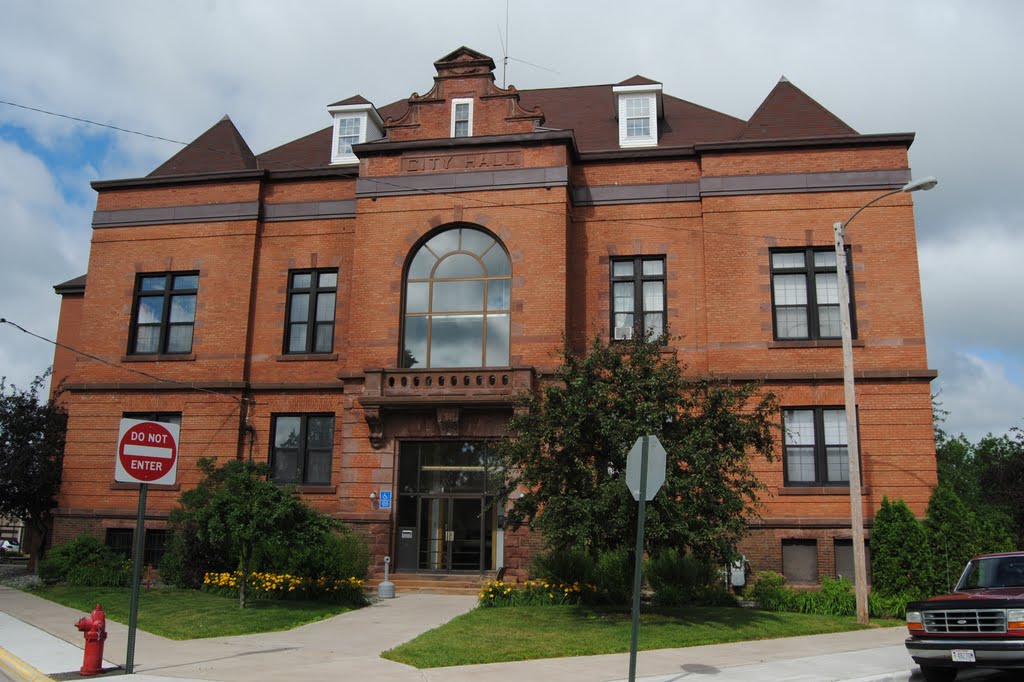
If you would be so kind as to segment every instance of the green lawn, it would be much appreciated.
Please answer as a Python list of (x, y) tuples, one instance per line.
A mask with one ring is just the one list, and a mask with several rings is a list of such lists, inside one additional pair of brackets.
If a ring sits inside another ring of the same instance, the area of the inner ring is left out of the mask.
[[(307, 623), (325, 619), (350, 610), (347, 606), (326, 603), (277, 600), (249, 600), (244, 610), (239, 609), (237, 598), (224, 597), (198, 591), (167, 588), (140, 591), (138, 622), (139, 629), (171, 639), (181, 640), (286, 630)], [(58, 585), (34, 589), (30, 593), (81, 611), (85, 614), (92, 611), (97, 603), (101, 603), (108, 619), (127, 625), (130, 611), (130, 588), (74, 587)]]
[[(631, 617), (629, 611), (568, 606), (558, 607), (538, 607), (486, 608), (476, 609), (383, 654), (385, 658), (420, 668), (427, 668), (569, 656), (593, 655), (629, 652)], [(682, 609), (652, 609), (642, 613), (639, 634), (639, 649), (677, 648), (718, 643), (807, 635), (861, 629), (854, 617), (835, 617), (790, 613), (780, 613), (738, 608), (693, 607)], [(875, 625), (894, 626), (902, 623), (896, 621), (874, 621)]]

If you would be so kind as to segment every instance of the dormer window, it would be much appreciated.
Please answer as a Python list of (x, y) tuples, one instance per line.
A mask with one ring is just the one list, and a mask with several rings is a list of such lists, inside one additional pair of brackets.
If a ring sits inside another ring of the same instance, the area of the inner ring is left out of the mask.
[(653, 108), (651, 98), (646, 96), (624, 98), (626, 107), (626, 140), (648, 140), (652, 138), (652, 120), (651, 113)]
[(362, 116), (358, 116), (343, 117), (338, 117), (336, 128), (337, 133), (336, 140), (336, 146), (334, 152), (334, 157), (349, 156), (353, 156), (352, 145), (356, 144), (362, 141), (361, 132), (364, 129)]
[(617, 99), (617, 116), (619, 124), (619, 147), (637, 147), (658, 146), (658, 129), (657, 125), (661, 90), (660, 84), (652, 84), (617, 86), (612, 87)]
[(452, 110), (451, 137), (468, 137), (472, 136), (472, 121), (473, 99), (452, 99)]
[(331, 164), (357, 164), (358, 160), (353, 151), (353, 146), (383, 137), (383, 122), (372, 104), (361, 97), (357, 96), (329, 106), (328, 111), (332, 114), (334, 121), (331, 150)]

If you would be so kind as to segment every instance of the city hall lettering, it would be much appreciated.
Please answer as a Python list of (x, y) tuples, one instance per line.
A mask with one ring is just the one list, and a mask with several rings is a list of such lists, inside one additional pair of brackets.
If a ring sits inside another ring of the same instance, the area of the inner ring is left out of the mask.
[(498, 152), (414, 157), (403, 159), (402, 173), (411, 174), (426, 172), (436, 172), (521, 167), (523, 162), (521, 151)]

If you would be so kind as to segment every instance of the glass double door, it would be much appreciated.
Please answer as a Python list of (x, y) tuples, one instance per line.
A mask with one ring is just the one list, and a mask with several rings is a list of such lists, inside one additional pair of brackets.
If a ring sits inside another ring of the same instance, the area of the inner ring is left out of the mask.
[(481, 572), (493, 569), (496, 561), (495, 551), (498, 544), (497, 514), (493, 503), (494, 493), (501, 481), (501, 473), (492, 467), (491, 444), (485, 441), (452, 441), (405, 442), (400, 446), (399, 487), (396, 514), (396, 569), (438, 572)]
[(485, 497), (423, 496), (419, 498), (419, 554), (418, 569), (441, 572), (459, 572), (488, 570), (491, 566), (493, 524), (489, 523), (492, 510), (488, 509), (487, 501)]

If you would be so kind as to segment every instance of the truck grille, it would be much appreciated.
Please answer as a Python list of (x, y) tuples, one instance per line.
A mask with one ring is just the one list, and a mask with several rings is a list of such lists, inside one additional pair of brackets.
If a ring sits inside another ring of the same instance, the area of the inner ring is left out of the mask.
[(1002, 633), (1006, 631), (1004, 610), (945, 610), (943, 611), (927, 611), (923, 613), (924, 624), (926, 632), (956, 634)]

